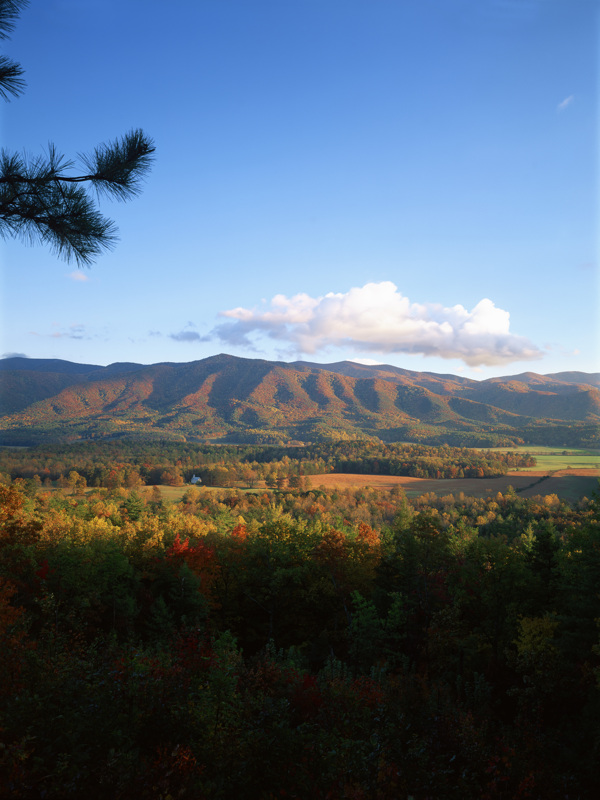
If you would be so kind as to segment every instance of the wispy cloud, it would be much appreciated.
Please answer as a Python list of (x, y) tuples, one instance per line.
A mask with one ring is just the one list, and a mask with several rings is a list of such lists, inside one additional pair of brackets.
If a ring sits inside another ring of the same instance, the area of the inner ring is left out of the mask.
[(333, 347), (351, 348), (358, 353), (402, 353), (460, 359), (469, 366), (507, 364), (516, 361), (542, 358), (542, 352), (526, 338), (512, 334), (509, 329), (510, 313), (497, 307), (490, 299), (484, 298), (470, 311), (460, 305), (447, 307), (434, 303), (413, 303), (399, 292), (395, 284), (388, 281), (354, 288), (345, 293), (332, 293), (315, 298), (303, 293), (290, 298), (276, 294), (266, 311), (240, 307), (221, 312), (220, 316), (233, 321), (220, 324), (211, 333), (226, 344), (255, 348), (253, 339), (265, 336), (276, 341), (287, 342), (297, 355), (314, 353)]
[(81, 282), (86, 282), (90, 280), (89, 276), (85, 273), (80, 270), (76, 270), (66, 275), (69, 278), (74, 281)]
[(78, 323), (70, 325), (67, 329), (53, 331), (55, 332), (49, 335), (53, 338), (66, 338), (78, 340), (94, 338), (86, 331), (85, 325)]
[(38, 337), (47, 337), (57, 339), (89, 340), (96, 339), (102, 339), (106, 340), (106, 331), (100, 332), (89, 331), (87, 327), (81, 323), (74, 323), (66, 327), (62, 326), (57, 323), (52, 323), (53, 330), (49, 333), (41, 333), (38, 331), (29, 331), (29, 334)]
[(557, 111), (561, 112), (566, 110), (573, 102), (575, 98), (575, 95), (570, 95), (561, 101), (557, 106)]

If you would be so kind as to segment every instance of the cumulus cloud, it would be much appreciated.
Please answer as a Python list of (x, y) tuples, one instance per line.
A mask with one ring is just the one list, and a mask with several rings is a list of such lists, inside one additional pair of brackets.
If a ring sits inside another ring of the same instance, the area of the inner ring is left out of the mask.
[(515, 361), (539, 359), (542, 352), (526, 338), (512, 334), (509, 329), (509, 312), (496, 307), (490, 299), (481, 299), (470, 312), (461, 305), (447, 307), (434, 303), (414, 303), (400, 293), (394, 283), (387, 281), (354, 288), (345, 293), (330, 293), (317, 299), (301, 293), (290, 298), (276, 294), (267, 310), (254, 310), (241, 307), (221, 312), (220, 316), (233, 321), (220, 324), (212, 331), (213, 335), (229, 345), (253, 347), (252, 337), (265, 335), (274, 340), (288, 343), (297, 354), (312, 354), (331, 347), (342, 347), (369, 354), (407, 353), (461, 360), (469, 366), (507, 364)]
[(363, 365), (370, 366), (376, 366), (385, 364), (382, 361), (368, 358), (352, 358), (354, 359), (349, 359), (351, 362)]
[(201, 342), (208, 341), (210, 337), (203, 336), (194, 331), (184, 330), (174, 334), (169, 334), (169, 338), (179, 342)]
[(167, 335), (174, 341), (187, 343), (200, 342), (205, 342), (210, 340), (210, 337), (199, 334), (197, 331), (193, 330), (196, 326), (193, 322), (189, 321), (183, 328), (181, 331)]
[(570, 95), (560, 102), (557, 107), (557, 111), (561, 112), (567, 109), (573, 102), (575, 98), (574, 95)]

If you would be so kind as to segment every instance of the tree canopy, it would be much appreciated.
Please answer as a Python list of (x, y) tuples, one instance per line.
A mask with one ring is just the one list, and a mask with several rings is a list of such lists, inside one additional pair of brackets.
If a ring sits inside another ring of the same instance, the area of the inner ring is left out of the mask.
[[(150, 169), (155, 148), (152, 140), (140, 129), (134, 129), (114, 141), (97, 146), (92, 154), (78, 156), (78, 162), (62, 156), (51, 143), (46, 154), (36, 156), (8, 152), (3, 149), (0, 153), (0, 234), (3, 238), (17, 237), (28, 243), (48, 244), (57, 255), (68, 261), (74, 260), (80, 265), (89, 264), (104, 250), (112, 248), (117, 238), (117, 230), (113, 221), (102, 214), (97, 206), (98, 197), (105, 195), (121, 200), (128, 200), (139, 193), (143, 179)], [(2, 54), (0, 58), (0, 95), (6, 100), (20, 95), (25, 87), (22, 66)], [(0, 38), (7, 39), (21, 10), (28, 4), (28, 0), (0, 0)]]

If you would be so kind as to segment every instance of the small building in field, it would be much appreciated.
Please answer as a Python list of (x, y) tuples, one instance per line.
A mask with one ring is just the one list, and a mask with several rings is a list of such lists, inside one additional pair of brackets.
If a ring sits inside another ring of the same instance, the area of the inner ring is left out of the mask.
[(189, 482), (194, 485), (201, 483), (202, 483), (202, 479), (194, 474)]

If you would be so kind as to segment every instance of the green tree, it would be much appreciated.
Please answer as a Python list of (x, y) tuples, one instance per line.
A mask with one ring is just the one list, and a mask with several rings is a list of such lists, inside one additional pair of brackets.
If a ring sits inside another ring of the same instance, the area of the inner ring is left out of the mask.
[[(45, 155), (31, 157), (25, 154), (10, 153), (3, 149), (0, 153), (0, 234), (3, 238), (16, 237), (31, 243), (48, 244), (57, 255), (80, 265), (88, 264), (104, 250), (112, 248), (117, 238), (117, 230), (113, 221), (102, 215), (96, 206), (96, 196), (106, 195), (119, 200), (127, 200), (139, 193), (142, 180), (150, 168), (155, 149), (153, 141), (139, 128), (110, 143), (98, 145), (92, 154), (79, 156), (82, 168), (74, 172), (75, 162), (60, 155), (51, 143)], [(2, 55), (0, 59), (0, 94), (4, 99), (21, 94), (24, 89), (23, 70), (19, 64)], [(0, 0), (0, 39), (8, 37), (21, 10), (28, 4), (28, 0)]]

